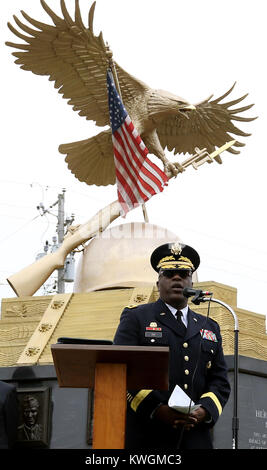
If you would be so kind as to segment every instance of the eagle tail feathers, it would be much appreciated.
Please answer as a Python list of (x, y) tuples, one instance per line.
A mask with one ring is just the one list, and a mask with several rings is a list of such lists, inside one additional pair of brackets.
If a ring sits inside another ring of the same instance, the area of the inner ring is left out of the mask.
[(89, 185), (104, 186), (115, 183), (115, 172), (114, 159), (110, 156), (113, 155), (113, 150), (111, 132), (109, 130), (101, 132), (97, 135), (85, 140), (59, 145), (59, 152), (66, 155), (65, 160), (70, 170), (80, 182), (84, 182)]

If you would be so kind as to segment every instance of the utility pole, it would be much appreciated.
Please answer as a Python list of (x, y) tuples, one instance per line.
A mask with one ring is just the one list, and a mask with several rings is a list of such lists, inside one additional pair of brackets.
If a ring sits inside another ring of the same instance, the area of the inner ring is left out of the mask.
[[(53, 246), (47, 240), (43, 252), (37, 255), (36, 260), (48, 254), (49, 249), (53, 253), (62, 244), (64, 239), (65, 229), (69, 227), (73, 223), (74, 219), (74, 214), (73, 214), (65, 219), (65, 210), (64, 206), (65, 202), (65, 195), (66, 189), (63, 188), (61, 194), (58, 194), (58, 198), (56, 202), (54, 202), (47, 210), (41, 202), (37, 207), (41, 216), (48, 214), (55, 216), (57, 219), (57, 226), (56, 228), (57, 236), (53, 236)], [(74, 257), (74, 253), (70, 253), (66, 259), (65, 264), (62, 268), (57, 270), (57, 282), (53, 288), (57, 287), (57, 293), (65, 293), (65, 282), (73, 282), (74, 278), (74, 266), (75, 262)], [(58, 207), (57, 216), (48, 210), (57, 205)]]
[[(66, 189), (62, 189), (62, 194), (58, 194), (58, 222), (57, 229), (58, 239), (58, 243), (59, 247), (62, 243), (64, 238), (64, 227), (65, 223), (64, 218), (64, 213), (65, 193)], [(58, 269), (58, 293), (65, 293), (64, 270), (65, 272), (64, 267), (60, 269)]]

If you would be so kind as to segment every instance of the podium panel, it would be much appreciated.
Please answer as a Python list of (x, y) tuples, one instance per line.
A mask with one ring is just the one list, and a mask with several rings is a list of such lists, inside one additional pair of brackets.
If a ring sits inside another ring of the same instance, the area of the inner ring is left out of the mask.
[(123, 449), (125, 440), (126, 408), (126, 378), (127, 370), (125, 364), (113, 364), (99, 363), (96, 365), (95, 378), (94, 408), (94, 415), (101, 418), (94, 421), (93, 434), (93, 449), (99, 449), (113, 448), (116, 449)]
[(52, 353), (57, 374), (59, 385), (63, 387), (86, 388), (94, 388), (95, 367), (97, 363), (114, 363), (127, 365), (127, 388), (132, 389), (153, 389), (168, 390), (168, 372), (169, 348), (167, 347), (101, 345), (56, 344), (51, 346)]
[(168, 377), (169, 347), (128, 346), (106, 345), (60, 344), (54, 344), (51, 348), (58, 380), (60, 387), (89, 388), (94, 388), (94, 416), (93, 449), (123, 449), (125, 438), (126, 410), (126, 389), (155, 389), (168, 390)]

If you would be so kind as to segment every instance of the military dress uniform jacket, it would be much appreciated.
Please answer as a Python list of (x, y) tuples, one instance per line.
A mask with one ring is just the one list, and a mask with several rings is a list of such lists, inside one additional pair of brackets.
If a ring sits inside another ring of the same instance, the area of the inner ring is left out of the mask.
[[(125, 308), (122, 313), (119, 325), (114, 338), (114, 344), (123, 345), (169, 346), (170, 353), (169, 362), (169, 391), (148, 390), (128, 391), (127, 396), (127, 410), (126, 447), (153, 447), (162, 448), (173, 447), (177, 441), (177, 432), (170, 427), (166, 428), (153, 418), (153, 412), (161, 403), (166, 404), (176, 384), (180, 386), (192, 399), (195, 403), (199, 403), (208, 411), (210, 418), (209, 423), (199, 424), (192, 430), (183, 432), (183, 442), (184, 448), (212, 448), (209, 430), (216, 422), (230, 394), (230, 387), (227, 377), (227, 369), (223, 354), (220, 330), (218, 323), (188, 309), (188, 324), (186, 333), (163, 301), (160, 299), (153, 303), (145, 304), (132, 308)], [(157, 327), (156, 334), (151, 335), (151, 326)]]

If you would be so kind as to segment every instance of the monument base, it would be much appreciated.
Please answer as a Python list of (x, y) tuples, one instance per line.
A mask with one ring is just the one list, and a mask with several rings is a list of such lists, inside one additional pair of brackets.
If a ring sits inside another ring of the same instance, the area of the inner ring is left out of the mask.
[[(93, 394), (92, 390), (72, 388), (59, 388), (54, 365), (35, 365), (34, 366), (0, 367), (0, 380), (14, 384), (17, 388), (19, 398), (26, 394), (37, 397), (40, 403), (38, 421), (44, 432), (38, 439), (30, 441), (20, 438), (19, 446), (29, 448), (44, 447), (50, 449), (92, 449), (92, 433), (93, 421), (92, 416)], [(267, 414), (266, 399), (264, 391), (267, 387), (267, 361), (260, 360), (240, 355), (239, 362), (238, 416), (239, 418), (238, 449), (267, 449)], [(224, 409), (222, 414), (212, 432), (213, 436), (213, 444), (215, 449), (232, 449), (232, 424), (233, 402), (233, 356), (228, 355), (226, 359), (229, 370), (229, 377), (232, 387), (232, 391), (228, 402)], [(20, 427), (23, 422), (21, 416)]]

